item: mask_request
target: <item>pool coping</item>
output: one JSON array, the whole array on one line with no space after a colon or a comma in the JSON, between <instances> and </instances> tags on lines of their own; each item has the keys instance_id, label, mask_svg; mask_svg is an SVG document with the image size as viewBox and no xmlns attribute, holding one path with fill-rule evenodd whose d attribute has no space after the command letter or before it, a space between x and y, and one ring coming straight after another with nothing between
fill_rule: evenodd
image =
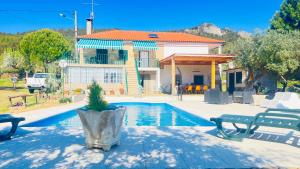
<instances>
[{"instance_id":1,"label":"pool coping","mask_svg":"<svg viewBox=\"0 0 300 169\"><path fill-rule=\"evenodd\" d=\"M14 116L19 117L24 117L27 119L26 120L20 123L20 126L35 122L41 120L70 111L82 107L86 106L88 104L84 101L81 102L73 103L72 103L54 107L49 108L30 111L21 113L13 114ZM201 118L205 120L210 121L210 116L211 118L212 114L204 113L202 114L198 112L192 107L187 107L186 105L182 105L181 102L174 102L174 100L170 100L166 99L162 100L142 100L144 99L139 100L135 97L134 100L124 98L121 100L116 100L113 98L109 98L106 100L110 103L121 103L126 102L147 103L161 103L168 104L174 107L182 110L190 114ZM3 123L1 124L0 125L0 129L10 126L8 123ZM214 116L218 116L218 114L214 114ZM2 125L5 124L7 125Z\"/></svg>"},{"instance_id":2,"label":"pool coping","mask_svg":"<svg viewBox=\"0 0 300 169\"><path fill-rule=\"evenodd\" d=\"M134 103L143 104L162 104L168 106L177 111L180 113L185 113L191 115L192 117L199 118L209 124L210 125L203 125L187 126L190 127L200 126L205 127L211 127L215 126L213 122L212 122L208 119L202 117L194 113L192 113L186 110L179 107L166 102L154 102L136 101L116 101L112 102L109 102L109 104L136 104ZM47 119L50 118L64 114L74 110L82 108L86 106L86 104L82 104L84 105L76 106L75 108L69 109L63 111L59 111L48 116L44 116L44 117L33 120L26 121L22 123L20 123L20 127L41 127L39 126L30 126L33 124ZM138 127L148 127L146 126L135 126ZM186 126L176 126L179 127L188 127ZM164 127L162 126L156 126L159 127ZM169 127L173 127L171 126L166 126ZM42 126L45 127L47 126Z\"/></svg>"},{"instance_id":3,"label":"pool coping","mask_svg":"<svg viewBox=\"0 0 300 169\"><path fill-rule=\"evenodd\" d=\"M76 109L77 109L86 105L86 103L84 102L77 102L79 103L74 103L48 108L36 110L25 112L13 114L12 115L16 117L24 117L25 119L25 121L20 122L19 125L21 127L24 125L35 122L41 120L57 115ZM0 125L0 129L4 129L11 126L10 125L9 123L2 123L2 125Z\"/></svg>"}]
</instances>

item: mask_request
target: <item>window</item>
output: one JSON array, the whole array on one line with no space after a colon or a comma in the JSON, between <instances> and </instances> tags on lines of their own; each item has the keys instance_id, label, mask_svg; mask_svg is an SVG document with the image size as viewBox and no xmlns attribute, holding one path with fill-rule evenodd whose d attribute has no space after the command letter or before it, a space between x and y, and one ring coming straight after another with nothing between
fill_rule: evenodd
<instances>
[{"instance_id":1,"label":"window","mask_svg":"<svg viewBox=\"0 0 300 169\"><path fill-rule=\"evenodd\" d=\"M103 84L108 84L115 83L113 84L123 83L123 76L124 70L121 68L103 68L85 67L87 68L79 67L72 67L67 69L68 73L67 72L68 77L67 79L69 83L70 83L91 84L93 80L96 80L98 83Z\"/></svg>"},{"instance_id":2,"label":"window","mask_svg":"<svg viewBox=\"0 0 300 169\"><path fill-rule=\"evenodd\" d=\"M236 84L241 84L242 82L242 72L236 72L236 78L235 76L236 80Z\"/></svg>"},{"instance_id":3,"label":"window","mask_svg":"<svg viewBox=\"0 0 300 169\"><path fill-rule=\"evenodd\" d=\"M109 83L109 73L105 73L104 79L104 83Z\"/></svg>"},{"instance_id":4,"label":"window","mask_svg":"<svg viewBox=\"0 0 300 169\"><path fill-rule=\"evenodd\" d=\"M151 38L158 38L158 35L156 34L148 34L148 37Z\"/></svg>"},{"instance_id":5,"label":"window","mask_svg":"<svg viewBox=\"0 0 300 169\"><path fill-rule=\"evenodd\" d=\"M149 67L149 51L140 51L139 54L139 67Z\"/></svg>"},{"instance_id":6,"label":"window","mask_svg":"<svg viewBox=\"0 0 300 169\"><path fill-rule=\"evenodd\" d=\"M122 71L111 70L107 70L105 73L104 78L104 83L122 83Z\"/></svg>"},{"instance_id":7,"label":"window","mask_svg":"<svg viewBox=\"0 0 300 169\"><path fill-rule=\"evenodd\" d=\"M194 75L194 84L197 85L203 85L204 83L204 79L203 75Z\"/></svg>"},{"instance_id":8,"label":"window","mask_svg":"<svg viewBox=\"0 0 300 169\"><path fill-rule=\"evenodd\" d=\"M106 49L97 49L96 51L96 55L95 60L96 64L108 64L108 50Z\"/></svg>"},{"instance_id":9,"label":"window","mask_svg":"<svg viewBox=\"0 0 300 169\"><path fill-rule=\"evenodd\" d=\"M126 50L119 50L119 60L124 61L124 64L126 60L127 62L128 58L128 55L127 57L128 53Z\"/></svg>"},{"instance_id":10,"label":"window","mask_svg":"<svg viewBox=\"0 0 300 169\"><path fill-rule=\"evenodd\" d=\"M111 72L110 77L110 83L116 83L117 79L116 76L117 78L116 73L117 72Z\"/></svg>"}]
</instances>

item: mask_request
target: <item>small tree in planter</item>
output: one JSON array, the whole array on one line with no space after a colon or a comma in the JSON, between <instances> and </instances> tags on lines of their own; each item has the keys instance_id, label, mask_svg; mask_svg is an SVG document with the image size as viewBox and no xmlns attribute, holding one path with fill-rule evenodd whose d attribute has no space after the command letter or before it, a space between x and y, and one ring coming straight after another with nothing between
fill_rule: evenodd
<instances>
[{"instance_id":1,"label":"small tree in planter","mask_svg":"<svg viewBox=\"0 0 300 169\"><path fill-rule=\"evenodd\" d=\"M88 106L84 109L80 109L77 111L81 120L85 135L86 139L86 143L88 148L101 148L106 151L110 150L111 146L116 144L119 145L120 143L120 132L122 125L125 112L125 107L116 107L108 106L107 102L103 99L102 94L102 89L94 80L92 84L89 88L90 92Z\"/></svg>"},{"instance_id":2,"label":"small tree in planter","mask_svg":"<svg viewBox=\"0 0 300 169\"><path fill-rule=\"evenodd\" d=\"M94 80L92 84L89 88L90 92L89 97L88 109L98 111L102 111L107 109L108 107L108 106L107 102L103 99L102 94L102 89Z\"/></svg>"}]
</instances>

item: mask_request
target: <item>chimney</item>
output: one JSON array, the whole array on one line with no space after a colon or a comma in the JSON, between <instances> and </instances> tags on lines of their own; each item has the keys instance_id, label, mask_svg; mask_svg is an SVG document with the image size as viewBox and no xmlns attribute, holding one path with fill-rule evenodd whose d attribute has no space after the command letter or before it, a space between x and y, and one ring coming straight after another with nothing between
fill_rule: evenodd
<instances>
[{"instance_id":1,"label":"chimney","mask_svg":"<svg viewBox=\"0 0 300 169\"><path fill-rule=\"evenodd\" d=\"M86 25L87 23L86 28L86 33L87 35L92 34L93 30L93 19L89 18L87 19L86 20Z\"/></svg>"}]
</instances>

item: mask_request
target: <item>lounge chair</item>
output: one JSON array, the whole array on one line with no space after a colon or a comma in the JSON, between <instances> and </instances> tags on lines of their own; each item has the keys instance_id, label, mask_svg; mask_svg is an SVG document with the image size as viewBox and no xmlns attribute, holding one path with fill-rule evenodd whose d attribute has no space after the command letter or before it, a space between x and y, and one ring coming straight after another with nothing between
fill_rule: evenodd
<instances>
[{"instance_id":1,"label":"lounge chair","mask_svg":"<svg viewBox=\"0 0 300 169\"><path fill-rule=\"evenodd\" d=\"M292 101L296 98L299 99L297 94L296 93L288 92L276 92L274 98L271 100L266 100L262 103L261 107L270 108L280 108L276 106L278 105L278 104L283 101L283 102L287 102Z\"/></svg>"},{"instance_id":2,"label":"lounge chair","mask_svg":"<svg viewBox=\"0 0 300 169\"><path fill-rule=\"evenodd\" d=\"M264 113L259 113L255 116L230 115L225 114L218 118L211 118L210 120L216 123L217 128L219 132L223 137L225 139L233 140L237 140L241 141L243 138L248 137L254 133L260 126L275 127L279 128L292 129L300 132L300 109L267 109ZM222 123L231 123L237 131L229 131L224 129ZM237 124L241 124L246 125L246 128L242 128L237 126Z\"/></svg>"},{"instance_id":3,"label":"lounge chair","mask_svg":"<svg viewBox=\"0 0 300 169\"><path fill-rule=\"evenodd\" d=\"M280 100L276 106L276 108L287 109L300 109L300 97L299 99L298 94L294 93L292 93L289 100Z\"/></svg>"},{"instance_id":4,"label":"lounge chair","mask_svg":"<svg viewBox=\"0 0 300 169\"><path fill-rule=\"evenodd\" d=\"M16 132L19 122L23 121L26 119L22 117L16 117L12 116L9 114L3 114L1 115L0 116L0 123L5 123L9 122L13 125L12 126L10 130L7 134L0 134L0 141L2 141L10 139L12 135Z\"/></svg>"}]
</instances>

